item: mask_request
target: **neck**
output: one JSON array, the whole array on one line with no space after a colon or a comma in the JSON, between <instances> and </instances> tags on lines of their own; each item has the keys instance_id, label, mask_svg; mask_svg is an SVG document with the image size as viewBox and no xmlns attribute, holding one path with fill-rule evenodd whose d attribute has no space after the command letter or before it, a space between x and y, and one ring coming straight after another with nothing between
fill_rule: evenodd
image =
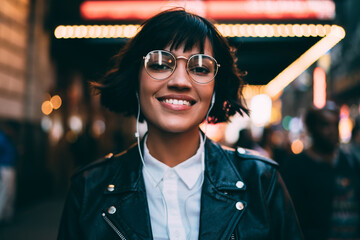
<instances>
[{"instance_id":1,"label":"neck","mask_svg":"<svg viewBox=\"0 0 360 240\"><path fill-rule=\"evenodd\" d=\"M195 128L189 131L180 133L166 133L158 131L156 128L149 126L148 131L148 135L146 143L150 153L153 157L162 162L170 167L173 167L181 163L191 157L195 154L199 147L199 129Z\"/></svg>"}]
</instances>

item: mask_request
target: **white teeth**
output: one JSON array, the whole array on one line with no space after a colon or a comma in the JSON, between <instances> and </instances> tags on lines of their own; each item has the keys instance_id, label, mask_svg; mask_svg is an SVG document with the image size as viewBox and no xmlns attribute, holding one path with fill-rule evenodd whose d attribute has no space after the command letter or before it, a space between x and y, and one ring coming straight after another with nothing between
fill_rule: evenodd
<instances>
[{"instance_id":1,"label":"white teeth","mask_svg":"<svg viewBox=\"0 0 360 240\"><path fill-rule=\"evenodd\" d=\"M167 103L177 105L184 105L191 106L190 102L186 100L170 99L165 99L164 102Z\"/></svg>"}]
</instances>

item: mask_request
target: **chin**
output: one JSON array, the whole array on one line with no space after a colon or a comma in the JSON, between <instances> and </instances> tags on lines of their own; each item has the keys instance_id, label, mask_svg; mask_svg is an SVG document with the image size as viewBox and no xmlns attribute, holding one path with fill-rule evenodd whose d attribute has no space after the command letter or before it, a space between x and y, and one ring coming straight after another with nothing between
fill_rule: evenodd
<instances>
[{"instance_id":1,"label":"chin","mask_svg":"<svg viewBox=\"0 0 360 240\"><path fill-rule=\"evenodd\" d=\"M186 126L179 124L175 124L177 125L169 125L163 128L166 132L173 133L183 133L188 132L195 129L198 129L199 125L191 126Z\"/></svg>"},{"instance_id":2,"label":"chin","mask_svg":"<svg viewBox=\"0 0 360 240\"><path fill-rule=\"evenodd\" d=\"M177 119L175 120L168 120L156 126L159 130L160 129L165 132L172 133L183 133L191 131L199 128L200 121L192 122L192 123L184 121L183 119Z\"/></svg>"}]
</instances>

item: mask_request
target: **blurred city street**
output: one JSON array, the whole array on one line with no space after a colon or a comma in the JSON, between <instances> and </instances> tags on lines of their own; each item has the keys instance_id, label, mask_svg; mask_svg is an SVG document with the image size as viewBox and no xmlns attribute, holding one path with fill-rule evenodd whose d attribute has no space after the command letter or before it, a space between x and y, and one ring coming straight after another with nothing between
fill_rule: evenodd
<instances>
[{"instance_id":1,"label":"blurred city street","mask_svg":"<svg viewBox=\"0 0 360 240\"><path fill-rule=\"evenodd\" d=\"M337 157L337 151L349 152L355 159L360 158L360 14L360 0L238 0L223 1L215 0L178 1L70 0L0 0L0 240L34 239L39 240L56 239L61 213L72 176L76 170L110 153L119 153L135 143L136 119L132 116L117 114L103 107L99 96L91 85L103 78L113 64L112 59L138 31L144 21L162 10L179 6L214 21L216 29L228 40L238 70L244 82L243 95L251 114L247 116L233 115L229 122L199 125L209 138L231 148L243 147L255 150L278 163L281 175L285 165L303 154L314 145L314 138L308 131L311 126L306 120L309 109L326 109L329 105L336 109L339 116L335 131L339 136L332 149ZM141 137L147 132L146 122L139 125ZM348 178L336 181L347 188ZM218 80L216 73L211 80ZM326 124L325 119L318 127Z\"/></svg>"},{"instance_id":2,"label":"blurred city street","mask_svg":"<svg viewBox=\"0 0 360 240\"><path fill-rule=\"evenodd\" d=\"M16 209L16 213L14 218L11 222L0 225L0 239L5 240L17 240L34 239L41 240L56 239L61 213L64 203L64 198L44 198L23 207L19 207L19 209Z\"/></svg>"}]
</instances>

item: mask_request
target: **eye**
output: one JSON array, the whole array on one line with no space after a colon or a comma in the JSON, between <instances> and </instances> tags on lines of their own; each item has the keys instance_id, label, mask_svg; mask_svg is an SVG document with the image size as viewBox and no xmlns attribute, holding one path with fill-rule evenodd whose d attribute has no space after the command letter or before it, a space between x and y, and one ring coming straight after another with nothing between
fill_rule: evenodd
<instances>
[{"instance_id":1,"label":"eye","mask_svg":"<svg viewBox=\"0 0 360 240\"><path fill-rule=\"evenodd\" d=\"M205 76L209 74L210 73L209 69L204 66L193 66L189 68L189 72L193 74L201 76Z\"/></svg>"},{"instance_id":2,"label":"eye","mask_svg":"<svg viewBox=\"0 0 360 240\"><path fill-rule=\"evenodd\" d=\"M156 72L165 72L172 71L172 67L164 64L159 64L155 62L151 63L150 61L147 65L148 70Z\"/></svg>"}]
</instances>

